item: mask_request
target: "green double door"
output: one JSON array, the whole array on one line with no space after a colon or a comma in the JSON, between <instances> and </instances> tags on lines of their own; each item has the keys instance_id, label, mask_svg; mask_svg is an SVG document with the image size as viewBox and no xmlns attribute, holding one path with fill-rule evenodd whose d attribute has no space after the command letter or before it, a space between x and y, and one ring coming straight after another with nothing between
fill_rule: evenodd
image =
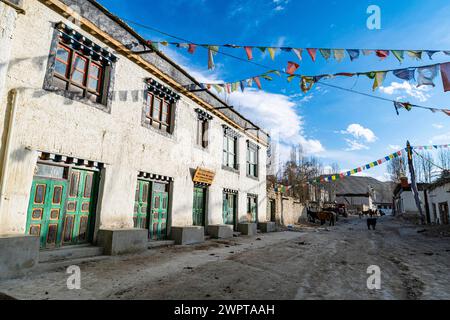
<instances>
[{"instance_id":1,"label":"green double door","mask_svg":"<svg viewBox=\"0 0 450 320\"><path fill-rule=\"evenodd\" d=\"M75 169L71 169L67 179L54 179L42 177L35 177L32 184L31 193L29 204L27 224L27 233L31 235L40 236L40 248L51 248L58 247L62 245L70 245L86 243L92 240L93 229L95 221L95 212L98 176L97 172Z\"/></svg>"},{"instance_id":2,"label":"green double door","mask_svg":"<svg viewBox=\"0 0 450 320\"><path fill-rule=\"evenodd\" d=\"M198 187L194 187L193 208L193 225L196 226L206 226L206 212L205 208L206 206L206 188Z\"/></svg>"},{"instance_id":3,"label":"green double door","mask_svg":"<svg viewBox=\"0 0 450 320\"><path fill-rule=\"evenodd\" d=\"M134 216L133 216L135 228L145 229L149 229L149 239L156 240L162 240L166 239L167 235L168 205L168 185L160 183L142 180L138 180L136 190L135 199Z\"/></svg>"}]
</instances>

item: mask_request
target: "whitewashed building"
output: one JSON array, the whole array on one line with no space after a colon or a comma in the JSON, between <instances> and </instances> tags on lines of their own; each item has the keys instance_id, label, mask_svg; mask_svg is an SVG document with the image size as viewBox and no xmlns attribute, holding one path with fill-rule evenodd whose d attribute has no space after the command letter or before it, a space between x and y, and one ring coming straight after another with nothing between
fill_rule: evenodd
<instances>
[{"instance_id":1,"label":"whitewashed building","mask_svg":"<svg viewBox=\"0 0 450 320\"><path fill-rule=\"evenodd\" d=\"M428 190L427 188L429 202L430 222L437 224L449 224L450 218L449 206L450 204L450 175L447 173L435 182L429 185Z\"/></svg>"},{"instance_id":2,"label":"whitewashed building","mask_svg":"<svg viewBox=\"0 0 450 320\"><path fill-rule=\"evenodd\" d=\"M173 239L180 243L200 242L206 230L215 236L229 236L232 229L250 233L256 230L255 222L263 223L271 219L266 214L266 157L269 135L210 92L202 89L193 77L160 52L155 52L141 36L93 0L12 0L0 3L0 126L1 133L0 272L10 273L23 261L31 261L27 266L34 265L38 251L86 243L103 246L108 255L144 249L148 240Z\"/></svg>"}]
</instances>

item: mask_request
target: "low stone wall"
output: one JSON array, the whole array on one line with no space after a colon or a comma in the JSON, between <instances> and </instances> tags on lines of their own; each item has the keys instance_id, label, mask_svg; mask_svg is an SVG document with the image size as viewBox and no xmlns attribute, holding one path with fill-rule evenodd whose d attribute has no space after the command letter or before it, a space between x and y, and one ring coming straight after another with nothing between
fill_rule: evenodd
<instances>
[{"instance_id":1,"label":"low stone wall","mask_svg":"<svg viewBox=\"0 0 450 320\"><path fill-rule=\"evenodd\" d=\"M275 221L278 225L282 225L286 226L291 224L295 224L301 221L307 221L307 216L306 205L302 203L295 198L282 196L282 194L274 192L274 189L268 189L268 199L267 206L268 204L267 215L270 220L270 200L273 200L275 204Z\"/></svg>"},{"instance_id":2,"label":"low stone wall","mask_svg":"<svg viewBox=\"0 0 450 320\"><path fill-rule=\"evenodd\" d=\"M306 206L293 198L289 197L282 197L282 216L283 224L286 225L295 224L303 220L306 220L307 218Z\"/></svg>"}]
</instances>

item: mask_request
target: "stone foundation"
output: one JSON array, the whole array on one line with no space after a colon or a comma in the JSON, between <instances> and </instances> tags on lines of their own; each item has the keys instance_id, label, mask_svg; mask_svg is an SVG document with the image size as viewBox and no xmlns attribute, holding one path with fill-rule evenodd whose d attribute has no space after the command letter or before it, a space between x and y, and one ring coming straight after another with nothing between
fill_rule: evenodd
<instances>
[{"instance_id":1,"label":"stone foundation","mask_svg":"<svg viewBox=\"0 0 450 320\"><path fill-rule=\"evenodd\" d=\"M140 252L146 250L148 245L148 230L142 229L124 229L114 230L106 229L102 229L98 231L97 245L103 247L105 255L118 255L130 253Z\"/></svg>"},{"instance_id":2,"label":"stone foundation","mask_svg":"<svg viewBox=\"0 0 450 320\"><path fill-rule=\"evenodd\" d=\"M257 224L255 223L239 223L238 226L238 231L243 235L253 236L257 234Z\"/></svg>"},{"instance_id":3,"label":"stone foundation","mask_svg":"<svg viewBox=\"0 0 450 320\"><path fill-rule=\"evenodd\" d=\"M176 245L186 245L199 243L204 242L204 227L194 226L180 226L176 227L171 227L171 236L172 240L174 240Z\"/></svg>"},{"instance_id":4,"label":"stone foundation","mask_svg":"<svg viewBox=\"0 0 450 320\"><path fill-rule=\"evenodd\" d=\"M38 264L39 258L40 238L35 236L19 235L2 235L0 238L0 279L7 279L23 275L28 271L29 271Z\"/></svg>"},{"instance_id":5,"label":"stone foundation","mask_svg":"<svg viewBox=\"0 0 450 320\"><path fill-rule=\"evenodd\" d=\"M211 237L212 238L217 239L221 239L232 238L233 236L233 226L229 225L209 225L207 228L207 232Z\"/></svg>"},{"instance_id":6,"label":"stone foundation","mask_svg":"<svg viewBox=\"0 0 450 320\"><path fill-rule=\"evenodd\" d=\"M276 226L275 222L261 222L259 223L258 224L258 228L262 231L260 232L266 233L275 232L276 230Z\"/></svg>"}]
</instances>

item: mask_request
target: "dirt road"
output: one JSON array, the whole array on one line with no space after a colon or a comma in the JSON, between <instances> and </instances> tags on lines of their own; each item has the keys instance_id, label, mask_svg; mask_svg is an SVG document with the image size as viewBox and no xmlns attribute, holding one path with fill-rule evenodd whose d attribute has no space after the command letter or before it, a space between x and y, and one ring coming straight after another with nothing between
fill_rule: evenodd
<instances>
[{"instance_id":1,"label":"dirt road","mask_svg":"<svg viewBox=\"0 0 450 320\"><path fill-rule=\"evenodd\" d=\"M68 290L66 284L67 276L65 267L60 267L55 270L41 271L25 278L0 283L0 291L16 298L39 299L450 299L450 237L429 236L430 231L422 232L424 228L383 216L379 221L376 231L368 231L364 220L356 218L340 219L337 226L327 230L310 228L295 232L281 232L248 238L237 238L225 241L210 241L201 245L186 247L177 246L149 251L143 254L94 260L78 264L81 269L81 290ZM367 267L377 265L381 270L381 290L367 290Z\"/></svg>"}]
</instances>

